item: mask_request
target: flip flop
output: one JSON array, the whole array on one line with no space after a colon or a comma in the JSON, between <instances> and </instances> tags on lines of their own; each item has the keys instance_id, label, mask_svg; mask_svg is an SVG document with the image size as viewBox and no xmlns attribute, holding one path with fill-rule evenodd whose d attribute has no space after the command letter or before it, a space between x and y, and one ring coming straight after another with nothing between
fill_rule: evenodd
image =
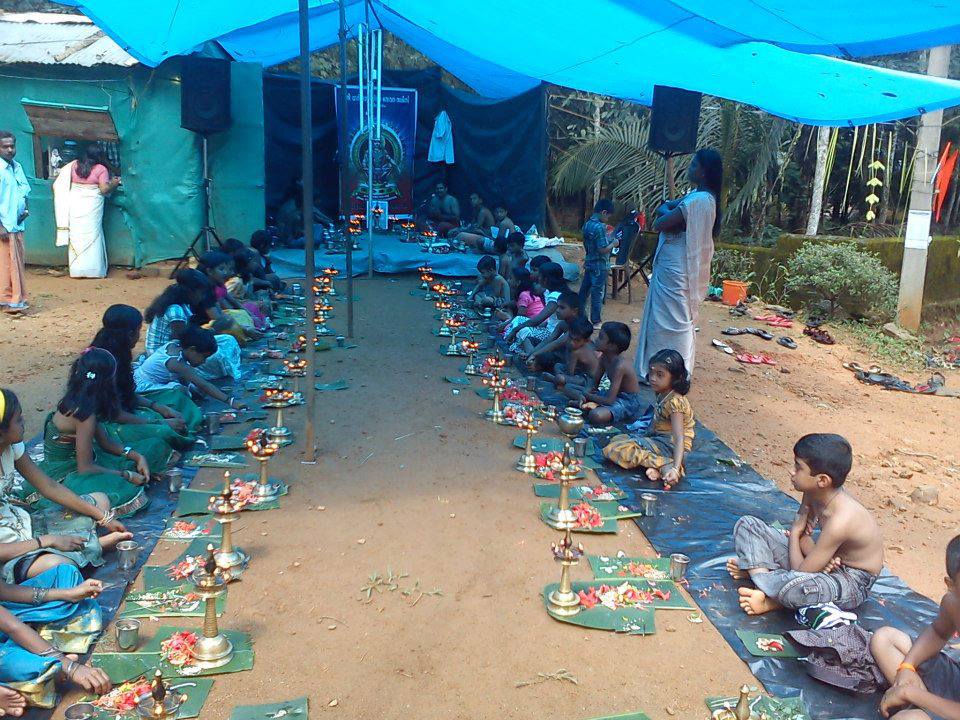
<instances>
[{"instance_id":1,"label":"flip flop","mask_svg":"<svg viewBox=\"0 0 960 720\"><path fill-rule=\"evenodd\" d=\"M767 321L767 325L772 327L785 328L793 328L793 322L787 319L779 316Z\"/></svg>"},{"instance_id":2,"label":"flip flop","mask_svg":"<svg viewBox=\"0 0 960 720\"><path fill-rule=\"evenodd\" d=\"M776 340L779 344L789 349L797 349L797 343L791 338L786 336L782 336Z\"/></svg>"},{"instance_id":3,"label":"flip flop","mask_svg":"<svg viewBox=\"0 0 960 720\"><path fill-rule=\"evenodd\" d=\"M758 354L751 354L745 353L736 355L736 360L742 363L749 364L760 365L764 364L774 366L777 362L767 355L762 353Z\"/></svg>"},{"instance_id":4,"label":"flip flop","mask_svg":"<svg viewBox=\"0 0 960 720\"><path fill-rule=\"evenodd\" d=\"M737 336L749 333L749 329L740 328L734 327L729 327L721 331L721 334L729 336Z\"/></svg>"},{"instance_id":5,"label":"flip flop","mask_svg":"<svg viewBox=\"0 0 960 720\"><path fill-rule=\"evenodd\" d=\"M915 392L922 394L927 394L931 395L936 394L939 389L943 388L946 383L946 378L941 373L937 372L923 385L919 385L914 388Z\"/></svg>"},{"instance_id":6,"label":"flip flop","mask_svg":"<svg viewBox=\"0 0 960 720\"><path fill-rule=\"evenodd\" d=\"M717 339L712 339L712 345L717 348L721 350L725 353L730 355L734 354L733 349L726 343L722 341Z\"/></svg>"},{"instance_id":7,"label":"flip flop","mask_svg":"<svg viewBox=\"0 0 960 720\"><path fill-rule=\"evenodd\" d=\"M748 313L748 307L741 300L735 307L730 308L729 313L732 315L746 316Z\"/></svg>"},{"instance_id":8,"label":"flip flop","mask_svg":"<svg viewBox=\"0 0 960 720\"><path fill-rule=\"evenodd\" d=\"M747 333L752 334L765 340L772 340L774 336L769 332L763 329L748 327L746 329Z\"/></svg>"}]
</instances>

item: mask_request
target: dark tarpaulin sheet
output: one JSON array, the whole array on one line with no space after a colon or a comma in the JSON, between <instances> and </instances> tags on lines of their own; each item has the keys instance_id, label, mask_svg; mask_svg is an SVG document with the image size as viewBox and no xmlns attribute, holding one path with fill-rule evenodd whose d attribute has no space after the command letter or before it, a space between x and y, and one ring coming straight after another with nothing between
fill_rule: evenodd
<instances>
[{"instance_id":1,"label":"dark tarpaulin sheet","mask_svg":"<svg viewBox=\"0 0 960 720\"><path fill-rule=\"evenodd\" d=\"M622 469L605 460L598 451L594 457L602 466L596 471L602 482L617 484L628 496L620 503L639 511L639 493L652 492L658 496L656 515L633 520L661 556L682 552L692 558L687 573L691 597L770 694L782 697L801 696L814 720L840 719L877 720L880 695L857 695L832 688L807 676L803 661L751 656L736 634L737 629L780 634L801 627L787 610L750 618L739 608L736 587L724 568L727 559L734 556L732 533L735 522L746 513L790 527L799 504L745 463L738 467L730 462L743 462L714 433L698 422L693 450L685 456L686 477L676 489L666 492L640 474ZM899 628L914 637L937 616L938 604L910 589L901 579L884 570L867 602L856 611L863 626L871 631L888 624ZM540 394L544 401L564 407L568 400L551 389ZM723 688L696 688L705 695L723 693ZM852 487L856 485L856 467L853 472Z\"/></svg>"},{"instance_id":2,"label":"dark tarpaulin sheet","mask_svg":"<svg viewBox=\"0 0 960 720\"><path fill-rule=\"evenodd\" d=\"M533 223L543 229L546 200L546 162L547 140L545 96L542 86L505 100L490 100L451 89L441 83L439 67L415 71L384 71L383 86L414 88L419 93L414 166L414 204L416 208L430 196L437 181L445 179L452 194L460 201L461 213L468 213L470 192L479 192L491 208L499 201L506 203L511 218L525 230ZM274 210L290 195L300 174L300 104L298 78L286 75L264 74L264 91L265 175L267 207ZM337 134L334 99L335 83L314 80L312 93L315 188L319 207L332 218L338 213ZM446 109L452 123L456 163L450 166L426 161L436 115Z\"/></svg>"}]
</instances>

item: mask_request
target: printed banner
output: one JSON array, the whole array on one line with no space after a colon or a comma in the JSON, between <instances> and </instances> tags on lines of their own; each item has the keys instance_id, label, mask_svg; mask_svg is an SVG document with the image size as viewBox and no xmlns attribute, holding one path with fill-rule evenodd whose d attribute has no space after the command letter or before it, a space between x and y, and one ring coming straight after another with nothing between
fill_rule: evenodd
<instances>
[{"instance_id":1,"label":"printed banner","mask_svg":"<svg viewBox=\"0 0 960 720\"><path fill-rule=\"evenodd\" d=\"M368 130L360 127L359 87L347 85L347 133L349 157L347 180L352 213L365 213L368 194L375 203L388 203L389 215L409 215L413 213L412 193L414 152L417 122L417 91L413 89L384 87L381 92L380 139L374 138L372 146L368 146ZM373 168L373 182L372 193L368 190L371 155Z\"/></svg>"}]
</instances>

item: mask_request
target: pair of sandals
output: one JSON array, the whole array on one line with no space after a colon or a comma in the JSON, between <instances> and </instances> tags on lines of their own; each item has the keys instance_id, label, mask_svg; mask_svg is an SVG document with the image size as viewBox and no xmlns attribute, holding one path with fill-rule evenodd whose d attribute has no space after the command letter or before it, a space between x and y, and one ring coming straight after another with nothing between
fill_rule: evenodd
<instances>
[{"instance_id":1,"label":"pair of sandals","mask_svg":"<svg viewBox=\"0 0 960 720\"><path fill-rule=\"evenodd\" d=\"M739 362L746 364L765 365L775 366L778 363L771 357L763 353L752 354L748 353L736 354L735 359Z\"/></svg>"},{"instance_id":2,"label":"pair of sandals","mask_svg":"<svg viewBox=\"0 0 960 720\"><path fill-rule=\"evenodd\" d=\"M737 336L747 334L751 334L766 340L772 340L774 336L769 332L765 330L751 327L741 328L733 327L729 327L721 331L721 334L729 336Z\"/></svg>"},{"instance_id":3,"label":"pair of sandals","mask_svg":"<svg viewBox=\"0 0 960 720\"><path fill-rule=\"evenodd\" d=\"M809 322L803 331L803 334L808 336L816 342L825 345L834 345L835 341L829 333L829 332L821 328L818 323Z\"/></svg>"},{"instance_id":4,"label":"pair of sandals","mask_svg":"<svg viewBox=\"0 0 960 720\"><path fill-rule=\"evenodd\" d=\"M729 355L733 355L736 353L730 345L718 339L712 339L712 345ZM777 339L778 344L789 349L794 350L798 347L796 342L791 338L787 336L782 336Z\"/></svg>"}]
</instances>

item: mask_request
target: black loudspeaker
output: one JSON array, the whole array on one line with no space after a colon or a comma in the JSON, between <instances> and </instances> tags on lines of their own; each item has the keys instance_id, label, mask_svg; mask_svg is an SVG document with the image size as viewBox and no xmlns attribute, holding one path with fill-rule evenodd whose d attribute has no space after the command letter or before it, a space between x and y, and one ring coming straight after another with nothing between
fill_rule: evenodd
<instances>
[{"instance_id":1,"label":"black loudspeaker","mask_svg":"<svg viewBox=\"0 0 960 720\"><path fill-rule=\"evenodd\" d=\"M671 155L692 153L696 150L701 100L701 93L666 86L654 85L650 128L648 144L651 149L657 152Z\"/></svg>"},{"instance_id":2,"label":"black loudspeaker","mask_svg":"<svg viewBox=\"0 0 960 720\"><path fill-rule=\"evenodd\" d=\"M182 58L181 75L181 127L202 134L208 134L225 130L229 127L231 121L230 104L231 99L230 84L230 61L211 58L186 56Z\"/></svg>"}]
</instances>

